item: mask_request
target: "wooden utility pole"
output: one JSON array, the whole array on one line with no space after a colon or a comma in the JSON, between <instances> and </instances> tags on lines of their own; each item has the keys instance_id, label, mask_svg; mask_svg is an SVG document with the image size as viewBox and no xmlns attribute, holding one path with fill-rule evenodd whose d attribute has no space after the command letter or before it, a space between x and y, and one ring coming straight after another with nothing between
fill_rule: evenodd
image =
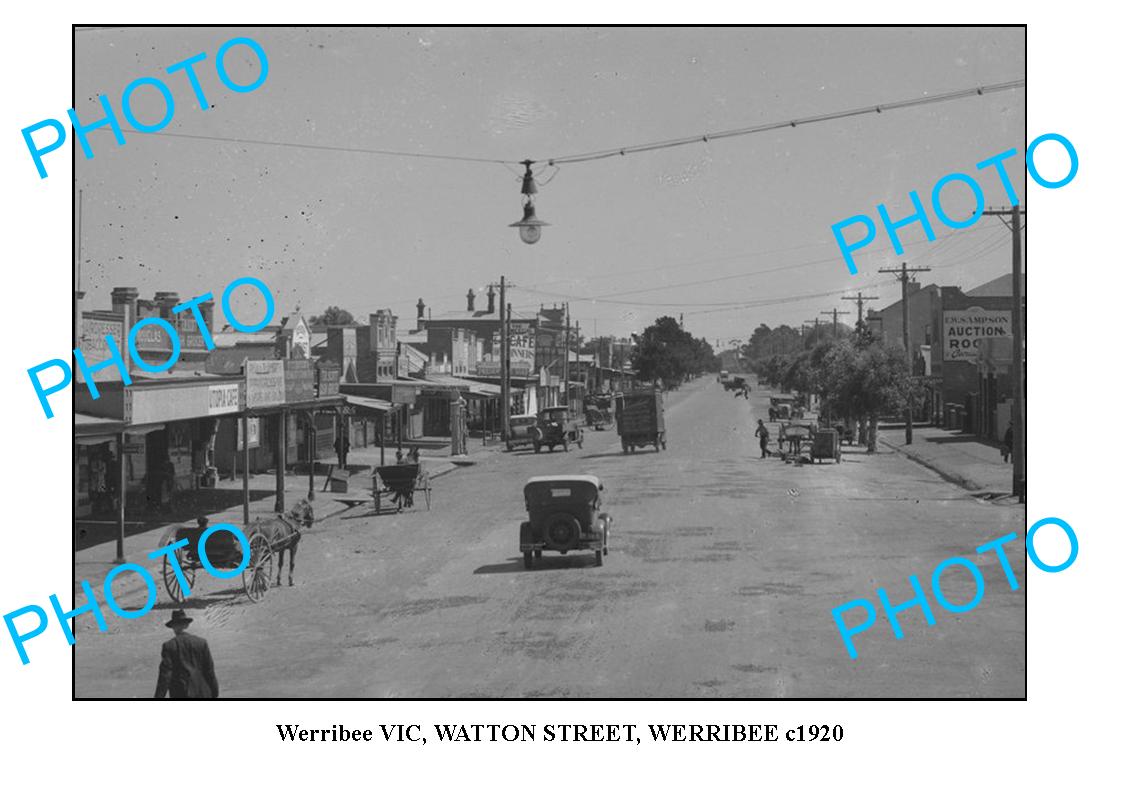
<instances>
[{"instance_id":1,"label":"wooden utility pole","mask_svg":"<svg viewBox=\"0 0 1123 796\"><path fill-rule=\"evenodd\" d=\"M832 322L832 337L837 338L838 334L838 315L845 315L850 313L847 311L838 311L836 307L835 309L828 311L822 311L821 315L831 315L833 319Z\"/></svg>"},{"instance_id":2,"label":"wooden utility pole","mask_svg":"<svg viewBox=\"0 0 1123 796\"><path fill-rule=\"evenodd\" d=\"M1007 215L1011 219L1007 225L1012 233L1012 298L1013 304L1011 314L1013 341L1013 350L1011 360L1011 385L1013 392L1012 420L1014 428L1013 463L1013 477L1012 492L1018 496L1020 504L1026 500L1026 424L1025 391L1023 381L1023 307L1024 297L1022 291L1021 215L1022 209L1018 204L1011 208L987 210L982 214L998 216L1005 224Z\"/></svg>"},{"instance_id":3,"label":"wooden utility pole","mask_svg":"<svg viewBox=\"0 0 1123 796\"><path fill-rule=\"evenodd\" d=\"M508 309L506 301L506 287L505 276L501 276L500 285L500 349L499 353L500 363L501 411L501 439L507 442L509 430L510 394L509 373L508 342Z\"/></svg>"},{"instance_id":4,"label":"wooden utility pole","mask_svg":"<svg viewBox=\"0 0 1123 796\"><path fill-rule=\"evenodd\" d=\"M903 340L909 377L909 392L905 410L906 430L905 444L912 444L913 438L913 431L911 385L912 380L913 362L910 340L909 304L908 285L912 274L929 271L932 269L925 267L918 267L908 268L906 263L902 262L900 269L879 269L879 273L890 273L895 275L902 284L902 293Z\"/></svg>"},{"instance_id":5,"label":"wooden utility pole","mask_svg":"<svg viewBox=\"0 0 1123 796\"><path fill-rule=\"evenodd\" d=\"M881 297L877 296L864 296L862 292L858 292L857 296L843 296L842 300L853 300L857 302L857 323L860 324L864 322L863 306L865 301L877 300Z\"/></svg>"},{"instance_id":6,"label":"wooden utility pole","mask_svg":"<svg viewBox=\"0 0 1123 796\"><path fill-rule=\"evenodd\" d=\"M570 334L570 325L569 306L567 301L565 304L565 339L563 360L562 367L562 393L564 398L562 403L568 408L569 404L568 382L569 366Z\"/></svg>"},{"instance_id":7,"label":"wooden utility pole","mask_svg":"<svg viewBox=\"0 0 1123 796\"><path fill-rule=\"evenodd\" d=\"M580 324L577 320L575 323L575 341L577 374L581 379L584 391L588 389L588 371L582 372L580 357L581 345Z\"/></svg>"},{"instance_id":8,"label":"wooden utility pole","mask_svg":"<svg viewBox=\"0 0 1123 796\"><path fill-rule=\"evenodd\" d=\"M276 449L275 455L276 461L275 492L274 513L285 513L285 470L287 411L282 408L275 417L276 421L276 437L275 441Z\"/></svg>"},{"instance_id":9,"label":"wooden utility pole","mask_svg":"<svg viewBox=\"0 0 1123 796\"><path fill-rule=\"evenodd\" d=\"M248 440L249 434L249 416L244 411L241 418L242 436L243 476L243 517L244 527L248 526L250 521L250 494L249 475L250 463L249 444Z\"/></svg>"}]
</instances>

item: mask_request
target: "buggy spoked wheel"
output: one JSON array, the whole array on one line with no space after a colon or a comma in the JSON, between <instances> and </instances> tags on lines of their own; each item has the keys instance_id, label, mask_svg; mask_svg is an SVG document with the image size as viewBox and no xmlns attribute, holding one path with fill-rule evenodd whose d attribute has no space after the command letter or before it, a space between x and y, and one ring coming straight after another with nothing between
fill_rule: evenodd
<instances>
[{"instance_id":1,"label":"buggy spoked wheel","mask_svg":"<svg viewBox=\"0 0 1123 796\"><path fill-rule=\"evenodd\" d=\"M256 532L249 538L250 560L247 566L242 572L242 579L244 590L251 601L258 602L263 598L270 586L273 574L273 555L269 541L261 532Z\"/></svg>"},{"instance_id":2,"label":"buggy spoked wheel","mask_svg":"<svg viewBox=\"0 0 1123 796\"><path fill-rule=\"evenodd\" d=\"M170 557L165 556L162 567L162 577L167 592L171 600L176 603L181 603L186 599ZM175 559L184 578L188 585L189 590L194 586L195 576L195 569L193 563L188 562L187 557L186 546L178 548L174 551ZM170 532L161 543L162 548L175 542L174 532Z\"/></svg>"}]
</instances>

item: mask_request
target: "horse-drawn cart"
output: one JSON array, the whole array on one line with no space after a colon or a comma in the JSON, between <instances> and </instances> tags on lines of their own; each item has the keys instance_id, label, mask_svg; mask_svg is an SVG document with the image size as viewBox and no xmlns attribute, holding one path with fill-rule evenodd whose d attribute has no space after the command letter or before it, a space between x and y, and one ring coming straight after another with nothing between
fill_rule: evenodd
<instances>
[{"instance_id":1,"label":"horse-drawn cart","mask_svg":"<svg viewBox=\"0 0 1123 796\"><path fill-rule=\"evenodd\" d=\"M842 456L839 431L833 429L819 429L815 432L812 442L811 459L822 463L823 459L833 459L840 464Z\"/></svg>"},{"instance_id":2,"label":"horse-drawn cart","mask_svg":"<svg viewBox=\"0 0 1123 796\"><path fill-rule=\"evenodd\" d=\"M378 467L375 471L373 490L375 505L375 513L381 513L383 497L396 505L396 510L400 512L403 508L413 506L415 492L420 491L424 493L427 510L431 508L431 499L432 489L429 473L421 468L419 464L404 464Z\"/></svg>"},{"instance_id":3,"label":"horse-drawn cart","mask_svg":"<svg viewBox=\"0 0 1123 796\"><path fill-rule=\"evenodd\" d=\"M296 549L301 536L300 526L310 527L313 520L312 506L303 500L286 514L254 520L243 532L248 543L248 555L235 535L217 525L206 541L206 558L212 570L241 570L241 580L244 591L251 601L258 602L263 598L272 581L275 556L279 558L277 565L277 583L279 587L285 551L289 551L289 586L293 584L293 571ZM168 530L161 541L161 548L187 538L188 543L174 550L175 561L189 590L185 594L171 559L165 555L162 565L162 578L169 597L175 603L183 603L194 587L196 571L205 568L199 553L199 541L207 529L181 527Z\"/></svg>"}]
</instances>

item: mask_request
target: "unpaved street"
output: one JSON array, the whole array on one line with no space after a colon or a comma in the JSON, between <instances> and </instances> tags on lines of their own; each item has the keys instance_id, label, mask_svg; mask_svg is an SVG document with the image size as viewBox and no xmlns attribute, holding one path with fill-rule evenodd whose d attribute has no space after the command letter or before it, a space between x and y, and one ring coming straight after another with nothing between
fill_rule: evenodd
<instances>
[{"instance_id":1,"label":"unpaved street","mask_svg":"<svg viewBox=\"0 0 1123 796\"><path fill-rule=\"evenodd\" d=\"M929 627L916 607L900 615L907 636L897 641L882 615L874 628L856 637L859 660L849 660L831 616L831 608L858 597L875 600L881 586L900 603L910 598L907 576L915 572L927 589L935 565L1010 531L1022 532L1021 509L987 504L893 452L872 456L847 447L841 464L797 466L760 458L752 430L768 399L759 389L745 402L706 377L670 395L667 414L668 450L624 456L613 430L587 432L583 451L498 453L435 481L433 509L415 508L398 515L347 519L361 510L318 523L300 544L294 588L271 589L260 605L201 572L199 592L186 606L197 619L192 629L210 641L224 697L844 697L848 696L1007 697L1024 696L1025 588L1012 593L994 555L978 558L988 586L982 603L970 613L951 615L932 602L938 624ZM591 472L606 481L605 505L616 521L605 566L595 569L591 553L545 554L538 569L526 571L518 550L518 528L525 515L520 488L530 475ZM110 633L100 634L82 617L77 652L77 696L152 696L168 604L162 590L157 609L138 621L109 617ZM953 571L944 576L944 591L953 602L968 602L973 591L967 575ZM1015 573L1024 585L1024 547L1008 546Z\"/></svg>"}]
</instances>

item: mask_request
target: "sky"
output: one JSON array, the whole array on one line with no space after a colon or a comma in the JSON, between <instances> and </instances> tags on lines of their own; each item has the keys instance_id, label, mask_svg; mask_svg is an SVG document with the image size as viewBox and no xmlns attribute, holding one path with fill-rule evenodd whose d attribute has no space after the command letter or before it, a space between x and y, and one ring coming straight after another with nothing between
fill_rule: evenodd
<instances>
[{"instance_id":1,"label":"sky","mask_svg":"<svg viewBox=\"0 0 1123 796\"><path fill-rule=\"evenodd\" d=\"M507 276L516 311L567 301L583 335L637 332L661 315L681 315L689 332L716 342L747 338L758 323L796 325L836 308L855 311L842 297L862 288L877 309L899 298L900 286L876 270L903 262L934 269L920 280L970 289L1010 269L1010 234L997 218L985 217L967 230L951 231L932 216L938 240L929 243L916 223L902 230L905 255L894 255L884 231L857 256L859 275L848 274L830 225L885 203L895 219L911 213L908 194L915 189L929 208L931 187L952 171L975 175L992 207L1008 204L997 175L974 164L1009 148L1025 151L1025 89L552 168L550 158L799 118L1025 78L1025 44L1021 28L106 28L76 32L75 110L84 123L103 116L96 96L104 93L119 112L123 87L140 76L161 76L175 95L175 115L164 132L204 138L128 133L123 147L105 130L89 132L94 159L76 155L76 188L82 191L81 282L86 308L108 308L111 288L135 285L146 299L163 289L188 297L221 290L237 277L253 275L269 284L280 315L342 306L360 319L387 306L412 328L418 297L436 314L465 308L465 294ZM220 83L213 64L220 45L239 35L259 41L269 60L268 78L255 92L234 93ZM524 245L509 224L523 217L518 160L538 160L537 214L548 225L536 245ZM166 67L201 52L208 57L196 68L210 107L201 111L184 76L163 74ZM226 64L235 82L252 82L260 68L248 48L235 47ZM153 88L132 95L136 117L151 124L163 115L164 103ZM951 216L966 217L974 204L964 186L951 186L942 197ZM240 318L254 317L248 292L233 304ZM501 163L419 158L414 153L508 161ZM1024 196L1024 170L1012 159L1015 191ZM393 150L387 155L308 147Z\"/></svg>"}]
</instances>

